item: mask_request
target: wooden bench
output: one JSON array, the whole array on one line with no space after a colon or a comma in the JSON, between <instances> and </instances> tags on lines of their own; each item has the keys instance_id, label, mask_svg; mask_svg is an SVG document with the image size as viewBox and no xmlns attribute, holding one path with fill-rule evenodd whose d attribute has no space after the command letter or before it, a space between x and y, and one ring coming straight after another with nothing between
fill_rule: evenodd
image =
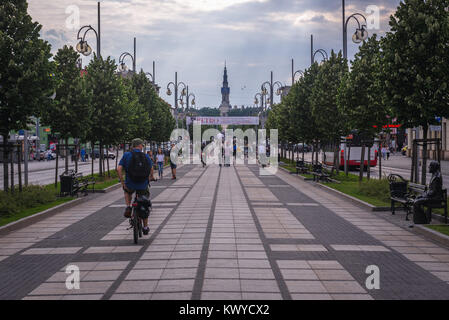
<instances>
[{"instance_id":1,"label":"wooden bench","mask_svg":"<svg viewBox=\"0 0 449 320\"><path fill-rule=\"evenodd\" d=\"M388 178L390 187L391 212L394 216L395 212L395 203L400 203L404 208L406 212L406 220L409 221L408 217L413 211L413 206L414 200L418 197L423 195L427 190L427 186L425 185L417 184L406 181L402 176L395 174L390 174ZM446 225L447 223L447 189L443 189L443 199L425 205L423 206L428 208L428 215L431 219L431 210L434 208L444 208L445 220Z\"/></svg>"},{"instance_id":2,"label":"wooden bench","mask_svg":"<svg viewBox=\"0 0 449 320\"><path fill-rule=\"evenodd\" d=\"M309 170L305 161L299 160L297 160L296 163L296 174L299 175L300 173L303 174L308 173Z\"/></svg>"},{"instance_id":3,"label":"wooden bench","mask_svg":"<svg viewBox=\"0 0 449 320\"><path fill-rule=\"evenodd\" d=\"M314 181L315 181L319 182L320 180L329 181L330 181L331 175L325 171L322 164L314 164L313 166L313 170L311 173L314 177Z\"/></svg>"}]
</instances>

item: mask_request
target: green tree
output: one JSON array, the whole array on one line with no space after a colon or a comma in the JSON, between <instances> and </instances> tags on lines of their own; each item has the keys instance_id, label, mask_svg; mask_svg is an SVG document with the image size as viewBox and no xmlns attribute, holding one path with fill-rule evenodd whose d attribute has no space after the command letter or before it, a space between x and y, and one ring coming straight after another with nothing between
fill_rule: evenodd
<instances>
[{"instance_id":1,"label":"green tree","mask_svg":"<svg viewBox=\"0 0 449 320\"><path fill-rule=\"evenodd\" d=\"M312 114L311 97L315 81L319 71L319 65L315 62L309 69L305 70L304 75L298 82L293 85L289 93L291 97L291 112L292 128L294 128L294 133L297 141L314 145L314 150L318 150L318 144L323 135L323 129L316 124L315 119Z\"/></svg>"},{"instance_id":2,"label":"green tree","mask_svg":"<svg viewBox=\"0 0 449 320\"><path fill-rule=\"evenodd\" d=\"M150 100L146 98L148 93L144 90L137 92L135 87L133 85L134 78L140 77L136 74L131 81L126 79L122 79L122 105L126 108L127 116L127 129L124 136L119 138L122 140L115 142L131 141L135 138L149 139L152 126L152 122L149 113L151 109ZM148 87L147 90L151 90Z\"/></svg>"},{"instance_id":3,"label":"green tree","mask_svg":"<svg viewBox=\"0 0 449 320\"><path fill-rule=\"evenodd\" d=\"M335 146L334 166L339 170L339 159L338 155L340 147L340 140L342 136L346 135L348 131L346 115L341 112L337 105L336 97L343 77L348 71L347 61L342 56L341 51L337 54L332 50L329 60L325 61L321 66L315 80L310 99L310 103L312 107L312 114L315 120L314 122L319 129L322 130L324 141L330 143Z\"/></svg>"},{"instance_id":4,"label":"green tree","mask_svg":"<svg viewBox=\"0 0 449 320\"><path fill-rule=\"evenodd\" d=\"M39 108L48 104L51 99L47 98L52 95L51 66L49 59L51 58L50 45L38 36L42 26L33 20L27 12L27 0L3 0L0 4L0 63L2 67L0 74L0 134L3 139L3 159L9 159L7 144L10 131L26 128L31 116L38 115ZM4 190L8 192L8 162L3 160L4 176Z\"/></svg>"},{"instance_id":5,"label":"green tree","mask_svg":"<svg viewBox=\"0 0 449 320\"><path fill-rule=\"evenodd\" d=\"M360 47L360 51L356 54L352 65L351 72L345 75L341 84L337 97L337 101L340 113L347 115L348 123L351 129L355 129L359 135L365 139L373 139L382 129L387 122L387 117L390 113L389 107L383 103L386 99L382 99L384 91L380 81L381 57L380 43L377 39L377 35L373 35ZM360 181L362 181L364 168L365 145L363 145L361 154Z\"/></svg>"},{"instance_id":6,"label":"green tree","mask_svg":"<svg viewBox=\"0 0 449 320\"><path fill-rule=\"evenodd\" d=\"M128 121L127 117L128 113L127 110L126 99L120 78L116 74L117 64L109 57L105 60L101 57L94 56L87 68L87 82L93 93L91 107L92 107L91 120L87 136L89 141L94 145L98 142L100 149L100 168L99 172L102 177L104 173L103 156L103 148L105 144L113 143L117 141L126 134ZM93 170L93 160L92 162L92 172Z\"/></svg>"},{"instance_id":7,"label":"green tree","mask_svg":"<svg viewBox=\"0 0 449 320\"><path fill-rule=\"evenodd\" d=\"M386 94L386 101L390 104L399 120L404 126L409 128L422 126L424 134L423 138L427 140L427 132L430 124L435 124L435 116L449 117L449 109L448 105L449 97L448 83L449 71L449 21L447 9L449 5L449 0L403 0L390 20L391 30L386 35L382 45L384 53L383 67L384 87ZM422 184L426 183L427 142L423 145Z\"/></svg>"},{"instance_id":8,"label":"green tree","mask_svg":"<svg viewBox=\"0 0 449 320\"><path fill-rule=\"evenodd\" d=\"M55 84L56 96L53 102L46 107L42 112L42 116L43 124L51 127L53 132L58 133L65 142L67 153L68 147L68 140L70 137L75 138L84 138L88 128L89 128L90 114L91 91L87 89L86 82L80 74L80 70L76 65L79 55L72 47L64 46L61 50L60 48L54 58L55 64ZM65 170L68 170L68 158L66 155L65 160Z\"/></svg>"}]
</instances>

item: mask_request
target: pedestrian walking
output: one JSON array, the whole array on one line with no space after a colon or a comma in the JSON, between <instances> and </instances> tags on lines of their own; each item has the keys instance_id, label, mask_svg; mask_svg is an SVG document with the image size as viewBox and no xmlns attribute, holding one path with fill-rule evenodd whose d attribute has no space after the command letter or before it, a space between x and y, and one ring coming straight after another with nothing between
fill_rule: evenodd
<instances>
[{"instance_id":1,"label":"pedestrian walking","mask_svg":"<svg viewBox=\"0 0 449 320\"><path fill-rule=\"evenodd\" d=\"M86 160L86 152L84 148L82 148L80 152L81 156L82 163L83 162L87 161Z\"/></svg>"},{"instance_id":2,"label":"pedestrian walking","mask_svg":"<svg viewBox=\"0 0 449 320\"><path fill-rule=\"evenodd\" d=\"M156 160L158 167L159 180L163 178L163 172L164 160L165 156L161 148L158 148L158 152L156 156Z\"/></svg>"},{"instance_id":3,"label":"pedestrian walking","mask_svg":"<svg viewBox=\"0 0 449 320\"><path fill-rule=\"evenodd\" d=\"M385 145L383 145L381 151L383 160L386 160L387 151Z\"/></svg>"},{"instance_id":4,"label":"pedestrian walking","mask_svg":"<svg viewBox=\"0 0 449 320\"><path fill-rule=\"evenodd\" d=\"M157 181L154 177L154 168L155 158L153 154L153 152L154 151L151 150L147 151L147 154L151 160L153 164L153 166L151 168L150 177L150 181Z\"/></svg>"},{"instance_id":5,"label":"pedestrian walking","mask_svg":"<svg viewBox=\"0 0 449 320\"><path fill-rule=\"evenodd\" d=\"M386 149L387 160L389 160L390 154L390 149L392 148L388 147Z\"/></svg>"},{"instance_id":6,"label":"pedestrian walking","mask_svg":"<svg viewBox=\"0 0 449 320\"><path fill-rule=\"evenodd\" d=\"M172 160L172 151L174 151L175 145L176 144L172 144L171 147L170 152L170 156L169 161L170 159L170 165L172 173L172 180L175 180L176 178L176 174L177 164L173 161ZM179 154L175 154L176 158L175 161L177 161L178 155Z\"/></svg>"}]
</instances>

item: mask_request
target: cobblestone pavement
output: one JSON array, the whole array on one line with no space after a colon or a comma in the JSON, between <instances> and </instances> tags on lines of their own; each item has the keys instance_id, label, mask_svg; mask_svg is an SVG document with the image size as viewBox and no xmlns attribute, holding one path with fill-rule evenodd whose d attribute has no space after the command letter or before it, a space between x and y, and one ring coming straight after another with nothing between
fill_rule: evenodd
<instances>
[{"instance_id":1,"label":"cobblestone pavement","mask_svg":"<svg viewBox=\"0 0 449 320\"><path fill-rule=\"evenodd\" d=\"M134 246L128 224L123 217L123 196L120 190L91 198L82 204L45 219L28 227L0 237L0 299L208 299L264 299L449 299L449 250L406 229L394 221L355 206L289 174L279 171L276 176L260 176L258 166L208 167L185 165L178 169L178 180L165 179L152 184L153 211L150 217L151 232ZM66 268L71 264L80 268L80 289L66 289ZM367 277L366 269L372 264L380 268L380 289L368 289L365 284Z\"/></svg>"}]
</instances>

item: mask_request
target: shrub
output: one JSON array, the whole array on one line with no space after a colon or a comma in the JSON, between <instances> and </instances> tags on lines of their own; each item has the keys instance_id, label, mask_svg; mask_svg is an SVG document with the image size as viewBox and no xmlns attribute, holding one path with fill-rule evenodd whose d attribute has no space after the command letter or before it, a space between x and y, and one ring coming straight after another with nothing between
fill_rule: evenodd
<instances>
[{"instance_id":1,"label":"shrub","mask_svg":"<svg viewBox=\"0 0 449 320\"><path fill-rule=\"evenodd\" d=\"M32 185L27 187L24 187L22 192L18 192L16 189L14 193L9 193L2 191L0 193L0 216L10 216L18 213L23 210L34 207L51 202L56 201L57 197L57 192L55 189L39 186Z\"/></svg>"}]
</instances>

